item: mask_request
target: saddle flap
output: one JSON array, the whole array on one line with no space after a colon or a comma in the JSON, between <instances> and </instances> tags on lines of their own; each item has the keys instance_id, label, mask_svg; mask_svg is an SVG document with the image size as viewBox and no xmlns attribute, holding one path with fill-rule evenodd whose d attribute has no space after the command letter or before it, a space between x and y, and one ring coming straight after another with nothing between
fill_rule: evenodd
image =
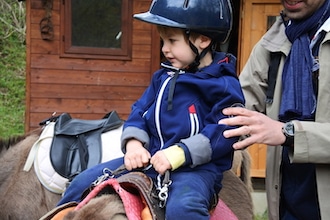
<instances>
[{"instance_id":1,"label":"saddle flap","mask_svg":"<svg viewBox=\"0 0 330 220\"><path fill-rule=\"evenodd\" d=\"M52 165L55 171L62 176L69 179L80 173L80 172L101 162L102 156L102 147L101 134L107 131L115 129L121 126L123 122L115 111L113 111L106 115L108 117L98 120L94 120L72 119L68 113L61 114L58 118L55 125L54 137L51 144L50 155Z\"/></svg>"},{"instance_id":2,"label":"saddle flap","mask_svg":"<svg viewBox=\"0 0 330 220\"><path fill-rule=\"evenodd\" d=\"M111 178L101 183L94 188L78 205L75 209L75 211L79 211L85 205L90 202L90 200L96 197L100 196L104 194L114 194L114 193L118 194L122 201L127 215L128 219L141 220L141 213L143 212L144 206L139 195L134 193L129 192L122 188L117 179L113 178Z\"/></svg>"}]
</instances>

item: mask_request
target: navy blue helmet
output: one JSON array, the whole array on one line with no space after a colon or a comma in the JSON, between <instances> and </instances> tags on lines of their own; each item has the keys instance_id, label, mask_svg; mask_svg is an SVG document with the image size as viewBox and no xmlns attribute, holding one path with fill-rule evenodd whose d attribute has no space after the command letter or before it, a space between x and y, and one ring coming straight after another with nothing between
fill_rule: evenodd
<instances>
[{"instance_id":1,"label":"navy blue helmet","mask_svg":"<svg viewBox=\"0 0 330 220\"><path fill-rule=\"evenodd\" d=\"M222 43L226 41L231 31L233 19L232 16L232 8L230 0L153 0L153 1L148 12L138 14L134 14L134 18L153 24L171 27L184 29L195 32L200 33L209 37L215 41Z\"/></svg>"}]
</instances>

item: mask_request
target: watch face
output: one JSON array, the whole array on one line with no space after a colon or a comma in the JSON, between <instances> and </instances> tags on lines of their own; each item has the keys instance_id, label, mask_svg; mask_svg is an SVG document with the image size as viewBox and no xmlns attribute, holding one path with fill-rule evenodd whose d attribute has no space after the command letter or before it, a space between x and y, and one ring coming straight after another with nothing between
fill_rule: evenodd
<instances>
[{"instance_id":1,"label":"watch face","mask_svg":"<svg viewBox=\"0 0 330 220\"><path fill-rule=\"evenodd\" d=\"M289 136L294 136L294 126L292 122L288 122L290 123L286 123L284 127L285 131L285 133Z\"/></svg>"}]
</instances>

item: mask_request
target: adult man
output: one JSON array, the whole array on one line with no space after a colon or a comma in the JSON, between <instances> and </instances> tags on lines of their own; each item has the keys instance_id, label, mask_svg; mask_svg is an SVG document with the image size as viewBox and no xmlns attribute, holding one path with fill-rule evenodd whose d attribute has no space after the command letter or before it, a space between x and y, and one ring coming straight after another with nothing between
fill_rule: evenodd
<instances>
[{"instance_id":1,"label":"adult man","mask_svg":"<svg viewBox=\"0 0 330 220\"><path fill-rule=\"evenodd\" d=\"M269 145L267 155L266 185L268 205L269 219L330 219L330 156L330 64L329 60L330 54L330 0L281 0L284 10L273 26L255 46L248 61L240 76L240 80L246 100L246 108L228 108L223 110L223 114L236 116L218 121L220 124L235 125L241 125L240 128L225 131L224 136L228 138L234 136L247 135L247 138L232 145L236 149L242 149L255 143L261 143Z\"/></svg>"}]
</instances>

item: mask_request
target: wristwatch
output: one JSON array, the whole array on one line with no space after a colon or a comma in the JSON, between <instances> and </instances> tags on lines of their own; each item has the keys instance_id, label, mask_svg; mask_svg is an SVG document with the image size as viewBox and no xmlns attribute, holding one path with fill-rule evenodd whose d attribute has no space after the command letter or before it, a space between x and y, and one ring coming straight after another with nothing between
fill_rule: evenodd
<instances>
[{"instance_id":1,"label":"wristwatch","mask_svg":"<svg viewBox=\"0 0 330 220\"><path fill-rule=\"evenodd\" d=\"M285 123L283 127L282 126L282 131L286 138L285 142L281 145L286 146L293 146L294 142L294 125L292 121L288 121L290 122Z\"/></svg>"}]
</instances>

